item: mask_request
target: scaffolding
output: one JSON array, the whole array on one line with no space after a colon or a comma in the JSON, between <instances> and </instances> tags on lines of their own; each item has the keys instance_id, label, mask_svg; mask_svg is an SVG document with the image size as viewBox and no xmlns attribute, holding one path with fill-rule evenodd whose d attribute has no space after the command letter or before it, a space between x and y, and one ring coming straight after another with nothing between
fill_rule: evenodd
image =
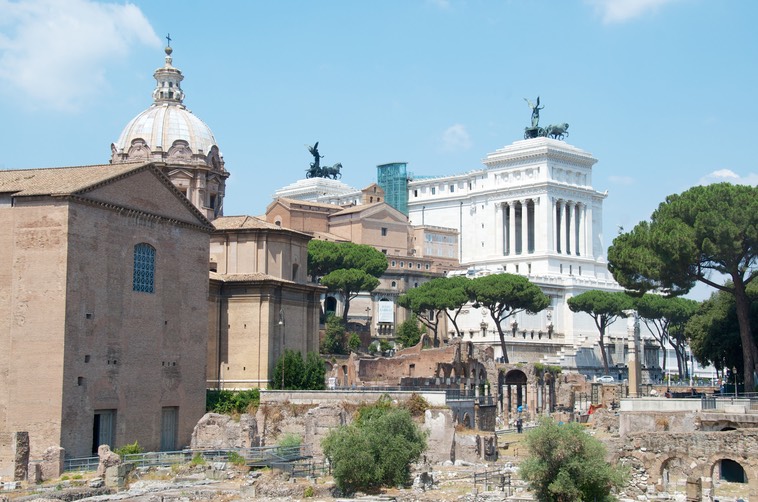
<instances>
[{"instance_id":1,"label":"scaffolding","mask_svg":"<svg viewBox=\"0 0 758 502\"><path fill-rule=\"evenodd\" d=\"M382 164L377 166L377 181L380 187L384 190L385 202L404 214L408 216L408 188L409 174L407 171L407 163L402 162Z\"/></svg>"}]
</instances>

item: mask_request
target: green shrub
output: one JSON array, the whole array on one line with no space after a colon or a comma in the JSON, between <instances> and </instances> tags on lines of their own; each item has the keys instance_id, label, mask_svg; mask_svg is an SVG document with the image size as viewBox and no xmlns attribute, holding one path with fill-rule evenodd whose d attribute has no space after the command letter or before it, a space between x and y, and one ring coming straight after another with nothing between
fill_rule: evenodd
<instances>
[{"instance_id":1,"label":"green shrub","mask_svg":"<svg viewBox=\"0 0 758 502\"><path fill-rule=\"evenodd\" d=\"M200 452L197 452L193 457L190 462L190 465L195 466L205 465L206 464L206 460L205 459Z\"/></svg>"},{"instance_id":2,"label":"green shrub","mask_svg":"<svg viewBox=\"0 0 758 502\"><path fill-rule=\"evenodd\" d=\"M303 494L304 498L310 498L314 496L314 490L312 486L308 486L304 489L304 493Z\"/></svg>"},{"instance_id":3,"label":"green shrub","mask_svg":"<svg viewBox=\"0 0 758 502\"><path fill-rule=\"evenodd\" d=\"M280 440L277 444L278 447L283 448L291 448L298 447L302 444L302 439L300 435L293 433L286 433Z\"/></svg>"},{"instance_id":4,"label":"green shrub","mask_svg":"<svg viewBox=\"0 0 758 502\"><path fill-rule=\"evenodd\" d=\"M529 485L537 500L544 501L579 500L608 502L615 499L612 495L613 490L623 487L628 477L627 469L606 463L606 449L599 440L586 433L581 424L576 423L560 424L551 419L543 419L538 427L526 435L526 443L528 450L528 457L520 466L519 471L521 476Z\"/></svg>"},{"instance_id":5,"label":"green shrub","mask_svg":"<svg viewBox=\"0 0 758 502\"><path fill-rule=\"evenodd\" d=\"M232 451L228 453L227 458L228 462L234 465L239 466L243 466L247 463L245 457L236 452Z\"/></svg>"},{"instance_id":6,"label":"green shrub","mask_svg":"<svg viewBox=\"0 0 758 502\"><path fill-rule=\"evenodd\" d=\"M139 446L138 442L136 441L132 444L128 444L116 449L115 452L121 457L126 455L139 454L144 452L143 448Z\"/></svg>"},{"instance_id":7,"label":"green shrub","mask_svg":"<svg viewBox=\"0 0 758 502\"><path fill-rule=\"evenodd\" d=\"M353 352L355 352L359 349L361 345L361 341L360 336L356 333L351 333L349 336L347 345L349 350Z\"/></svg>"},{"instance_id":8,"label":"green shrub","mask_svg":"<svg viewBox=\"0 0 758 502\"><path fill-rule=\"evenodd\" d=\"M224 390L206 390L206 411L216 413L225 414L244 413L250 411L250 409L259 405L260 399L260 392L258 388L238 391Z\"/></svg>"},{"instance_id":9,"label":"green shrub","mask_svg":"<svg viewBox=\"0 0 758 502\"><path fill-rule=\"evenodd\" d=\"M414 317L403 322L398 326L395 339L405 347L409 347L417 345L421 338L422 330L417 321Z\"/></svg>"},{"instance_id":10,"label":"green shrub","mask_svg":"<svg viewBox=\"0 0 758 502\"><path fill-rule=\"evenodd\" d=\"M340 427L331 431L322 442L324 454L330 461L336 485L345 494L373 489L384 486L391 487L402 485L408 482L411 463L417 460L426 447L426 434L422 432L407 410L392 407L389 399L383 398L373 405L360 407L355 421L350 425Z\"/></svg>"},{"instance_id":11,"label":"green shrub","mask_svg":"<svg viewBox=\"0 0 758 502\"><path fill-rule=\"evenodd\" d=\"M425 411L431 407L428 401L422 396L418 394L414 393L406 400L399 404L401 408L408 410L410 414L414 417L418 417L424 415Z\"/></svg>"}]
</instances>

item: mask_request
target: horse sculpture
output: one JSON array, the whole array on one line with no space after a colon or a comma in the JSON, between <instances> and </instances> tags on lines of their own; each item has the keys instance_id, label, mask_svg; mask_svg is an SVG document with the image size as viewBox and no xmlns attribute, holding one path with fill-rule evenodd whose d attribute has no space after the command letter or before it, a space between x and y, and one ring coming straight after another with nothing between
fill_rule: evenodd
<instances>
[{"instance_id":1,"label":"horse sculpture","mask_svg":"<svg viewBox=\"0 0 758 502\"><path fill-rule=\"evenodd\" d=\"M340 171L342 167L342 163L337 163L332 166L327 166L322 169L322 177L326 178L330 178L336 180L342 177Z\"/></svg>"},{"instance_id":2,"label":"horse sculpture","mask_svg":"<svg viewBox=\"0 0 758 502\"><path fill-rule=\"evenodd\" d=\"M569 123L562 123L560 124L550 125L545 128L545 136L555 139L561 140L565 137L569 135L568 131Z\"/></svg>"}]
</instances>

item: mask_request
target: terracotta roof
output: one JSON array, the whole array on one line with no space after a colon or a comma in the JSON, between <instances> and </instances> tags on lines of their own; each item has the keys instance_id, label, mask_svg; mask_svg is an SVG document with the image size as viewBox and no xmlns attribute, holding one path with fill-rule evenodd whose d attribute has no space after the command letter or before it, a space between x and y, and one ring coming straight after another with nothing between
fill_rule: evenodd
<instances>
[{"instance_id":1,"label":"terracotta roof","mask_svg":"<svg viewBox=\"0 0 758 502\"><path fill-rule=\"evenodd\" d=\"M0 193L6 193L10 192L20 196L51 195L66 195L81 192L111 179L141 168L149 163L142 162L138 163L111 164L71 167L13 170L6 170L0 171Z\"/></svg>"},{"instance_id":2,"label":"terracotta roof","mask_svg":"<svg viewBox=\"0 0 758 502\"><path fill-rule=\"evenodd\" d=\"M350 240L339 235L327 232L314 231L312 234L313 238L320 240L324 240L338 242L346 242Z\"/></svg>"},{"instance_id":3,"label":"terracotta roof","mask_svg":"<svg viewBox=\"0 0 758 502\"><path fill-rule=\"evenodd\" d=\"M274 202L278 201L282 202L285 206L290 206L294 204L301 205L317 207L338 211L342 209L340 205L296 199L283 197L279 197L274 200Z\"/></svg>"},{"instance_id":4,"label":"terracotta roof","mask_svg":"<svg viewBox=\"0 0 758 502\"><path fill-rule=\"evenodd\" d=\"M374 203L354 206L343 209L337 213L335 213L335 216L339 216L347 214L356 213L360 212L377 207L377 206L383 204L387 204L381 201Z\"/></svg>"},{"instance_id":5,"label":"terracotta roof","mask_svg":"<svg viewBox=\"0 0 758 502\"><path fill-rule=\"evenodd\" d=\"M287 280L271 275L260 273L236 274L221 274L214 272L209 272L209 278L225 282L237 282L260 281L271 280L286 283L294 284L294 281Z\"/></svg>"},{"instance_id":6,"label":"terracotta roof","mask_svg":"<svg viewBox=\"0 0 758 502\"><path fill-rule=\"evenodd\" d=\"M213 222L214 227L218 230L243 229L267 229L282 230L282 227L271 223L269 223L258 217L243 215L239 216L225 216L217 218Z\"/></svg>"}]
</instances>

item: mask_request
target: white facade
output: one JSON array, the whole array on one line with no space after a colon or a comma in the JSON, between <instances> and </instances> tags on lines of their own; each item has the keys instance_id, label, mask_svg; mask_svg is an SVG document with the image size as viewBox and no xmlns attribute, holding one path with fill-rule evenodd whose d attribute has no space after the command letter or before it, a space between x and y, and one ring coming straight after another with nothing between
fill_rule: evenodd
<instances>
[{"instance_id":1,"label":"white facade","mask_svg":"<svg viewBox=\"0 0 758 502\"><path fill-rule=\"evenodd\" d=\"M357 205L361 203L361 191L346 184L340 181L327 178L316 177L300 179L291 184L279 189L274 193L273 198L287 198L306 201L316 202L341 206L346 205Z\"/></svg>"},{"instance_id":2,"label":"white facade","mask_svg":"<svg viewBox=\"0 0 758 502\"><path fill-rule=\"evenodd\" d=\"M462 267L469 267L469 274L507 272L526 276L551 297L551 307L537 315L517 314L507 342L517 353L515 358L508 348L511 361L528 360L584 366L576 349L585 348L592 352L598 336L594 322L588 315L571 313L566 302L568 298L592 289L615 291L621 290L607 269L602 224L602 203L607 195L592 188L592 169L597 160L589 153L558 140L540 137L516 142L490 154L483 160L485 168L458 175L409 182L409 217L412 225L434 225L455 228L459 231L459 256ZM466 337L476 342L492 344L498 357L502 354L495 326L488 313L472 307L463 316L461 324ZM622 341L627 330L622 320L611 326L606 342L612 351L611 339Z\"/></svg>"}]
</instances>

